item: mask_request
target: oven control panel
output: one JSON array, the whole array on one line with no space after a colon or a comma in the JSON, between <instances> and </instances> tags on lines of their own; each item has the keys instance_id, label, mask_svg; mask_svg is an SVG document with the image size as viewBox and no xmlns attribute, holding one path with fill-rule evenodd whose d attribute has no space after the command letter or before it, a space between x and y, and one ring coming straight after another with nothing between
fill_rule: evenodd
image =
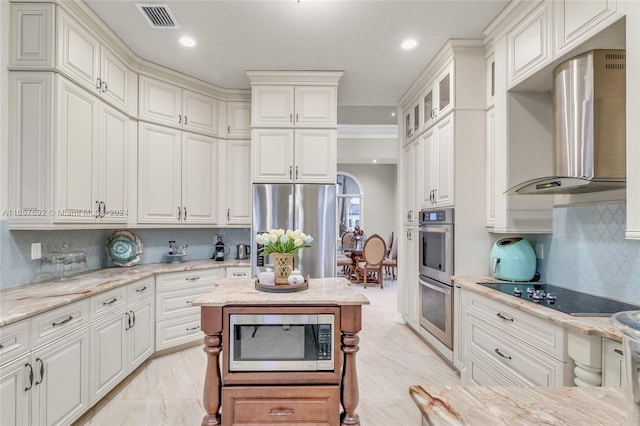
<instances>
[{"instance_id":1,"label":"oven control panel","mask_svg":"<svg viewBox=\"0 0 640 426\"><path fill-rule=\"evenodd\" d=\"M432 223L453 223L453 209L444 209L440 210L424 210L420 211L419 221L421 225Z\"/></svg>"}]
</instances>

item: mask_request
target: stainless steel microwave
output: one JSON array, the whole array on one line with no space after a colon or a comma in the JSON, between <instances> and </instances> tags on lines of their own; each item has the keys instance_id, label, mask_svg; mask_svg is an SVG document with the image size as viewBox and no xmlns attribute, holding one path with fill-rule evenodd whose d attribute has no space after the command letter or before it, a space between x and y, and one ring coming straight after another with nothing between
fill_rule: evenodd
<instances>
[{"instance_id":1,"label":"stainless steel microwave","mask_svg":"<svg viewBox=\"0 0 640 426\"><path fill-rule=\"evenodd\" d=\"M265 371L334 371L334 346L335 321L334 314L264 314L231 314L229 321L230 328L229 367L230 372Z\"/></svg>"}]
</instances>

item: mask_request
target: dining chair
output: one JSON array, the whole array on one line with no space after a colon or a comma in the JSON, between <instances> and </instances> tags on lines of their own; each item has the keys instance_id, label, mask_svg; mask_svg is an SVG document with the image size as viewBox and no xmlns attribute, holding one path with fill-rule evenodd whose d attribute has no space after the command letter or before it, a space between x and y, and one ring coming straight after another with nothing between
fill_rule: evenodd
<instances>
[{"instance_id":1,"label":"dining chair","mask_svg":"<svg viewBox=\"0 0 640 426\"><path fill-rule=\"evenodd\" d=\"M397 240L393 240L391 248L388 255L384 258L383 262L383 266L385 270L385 274L389 276L390 275L394 279L396 278L397 262L397 244L398 244Z\"/></svg>"},{"instance_id":2,"label":"dining chair","mask_svg":"<svg viewBox=\"0 0 640 426\"><path fill-rule=\"evenodd\" d=\"M372 236L368 237L364 245L362 253L362 260L357 263L356 268L357 276L362 277L364 288L366 288L368 283L374 283L379 284L382 289L383 287L382 264L385 256L386 248L385 241L377 234L373 234Z\"/></svg>"},{"instance_id":3,"label":"dining chair","mask_svg":"<svg viewBox=\"0 0 640 426\"><path fill-rule=\"evenodd\" d=\"M353 258L349 255L355 244L354 243L353 236L350 232L346 232L341 236L342 246L341 252L337 253L336 262L338 267L342 267L343 275L348 276L351 274L353 263Z\"/></svg>"}]
</instances>

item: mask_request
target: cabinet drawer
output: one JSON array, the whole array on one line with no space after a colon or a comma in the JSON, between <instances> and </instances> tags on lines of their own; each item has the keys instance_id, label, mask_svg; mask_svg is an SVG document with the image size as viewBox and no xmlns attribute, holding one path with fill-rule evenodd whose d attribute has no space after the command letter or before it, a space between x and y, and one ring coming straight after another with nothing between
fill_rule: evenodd
<instances>
[{"instance_id":1,"label":"cabinet drawer","mask_svg":"<svg viewBox=\"0 0 640 426\"><path fill-rule=\"evenodd\" d=\"M125 308L127 304L127 286L122 286L103 293L98 294L90 298L90 310L91 320L94 321L108 314Z\"/></svg>"},{"instance_id":2,"label":"cabinet drawer","mask_svg":"<svg viewBox=\"0 0 640 426\"><path fill-rule=\"evenodd\" d=\"M29 320L23 320L0 328L0 364L17 357L29 351Z\"/></svg>"},{"instance_id":3,"label":"cabinet drawer","mask_svg":"<svg viewBox=\"0 0 640 426\"><path fill-rule=\"evenodd\" d=\"M157 320L193 313L199 312L200 308L197 306L193 306L192 303L199 295L210 292L212 288L208 285L206 285L179 291L169 292L162 294L157 294L156 305L156 316Z\"/></svg>"},{"instance_id":4,"label":"cabinet drawer","mask_svg":"<svg viewBox=\"0 0 640 426\"><path fill-rule=\"evenodd\" d=\"M205 337L200 328L200 311L193 314L171 319L160 321L156 323L156 350L160 350L170 348L185 343L201 340Z\"/></svg>"},{"instance_id":5,"label":"cabinet drawer","mask_svg":"<svg viewBox=\"0 0 640 426\"><path fill-rule=\"evenodd\" d=\"M512 375L501 365L491 360L485 359L481 354L474 350L467 352L467 362L465 367L461 374L461 384L464 386L470 385L481 386L525 386L526 382L520 380Z\"/></svg>"},{"instance_id":6,"label":"cabinet drawer","mask_svg":"<svg viewBox=\"0 0 640 426\"><path fill-rule=\"evenodd\" d=\"M249 267L227 267L226 270L226 278L249 278L251 274L251 268Z\"/></svg>"},{"instance_id":7,"label":"cabinet drawer","mask_svg":"<svg viewBox=\"0 0 640 426\"><path fill-rule=\"evenodd\" d=\"M183 289L206 283L212 283L224 277L225 273L225 268L218 268L216 269L181 272L163 274L156 277L157 292L163 292L167 290Z\"/></svg>"},{"instance_id":8,"label":"cabinet drawer","mask_svg":"<svg viewBox=\"0 0 640 426\"><path fill-rule=\"evenodd\" d=\"M142 280L137 281L128 285L127 288L127 298L129 305L138 301L153 297L154 291L155 281L154 277L149 277Z\"/></svg>"},{"instance_id":9,"label":"cabinet drawer","mask_svg":"<svg viewBox=\"0 0 640 426\"><path fill-rule=\"evenodd\" d=\"M66 335L89 324L89 298L84 300L41 314L31 319L31 348L33 349L44 344Z\"/></svg>"},{"instance_id":10,"label":"cabinet drawer","mask_svg":"<svg viewBox=\"0 0 640 426\"><path fill-rule=\"evenodd\" d=\"M281 387L257 386L255 387L224 387L222 391L222 406L225 407L222 416L222 426L233 425L285 424L308 425L339 425L339 386L287 386Z\"/></svg>"},{"instance_id":11,"label":"cabinet drawer","mask_svg":"<svg viewBox=\"0 0 640 426\"><path fill-rule=\"evenodd\" d=\"M469 313L467 319L467 333L471 347L481 352L494 363L502 366L521 377L530 385L543 386L563 386L564 364L526 345Z\"/></svg>"},{"instance_id":12,"label":"cabinet drawer","mask_svg":"<svg viewBox=\"0 0 640 426\"><path fill-rule=\"evenodd\" d=\"M564 329L556 326L547 321L501 303L497 302L475 293L470 293L467 307L468 311L506 333L562 361L566 361L566 334Z\"/></svg>"},{"instance_id":13,"label":"cabinet drawer","mask_svg":"<svg viewBox=\"0 0 640 426\"><path fill-rule=\"evenodd\" d=\"M623 345L620 343L604 337L602 340L602 361L603 365L602 372L602 386L607 387L626 387L626 369L623 352Z\"/></svg>"}]
</instances>

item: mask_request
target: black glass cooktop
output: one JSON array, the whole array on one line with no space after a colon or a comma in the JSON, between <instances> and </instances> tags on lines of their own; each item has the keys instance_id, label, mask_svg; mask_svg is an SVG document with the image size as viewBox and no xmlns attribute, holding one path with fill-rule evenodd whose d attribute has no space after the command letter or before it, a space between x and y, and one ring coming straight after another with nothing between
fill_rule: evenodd
<instances>
[{"instance_id":1,"label":"black glass cooktop","mask_svg":"<svg viewBox=\"0 0 640 426\"><path fill-rule=\"evenodd\" d=\"M519 282L521 283L478 283L482 285L504 293L508 294L575 316L609 316L614 313L622 311L635 310L640 310L640 306L625 303L614 300L587 294L543 283Z\"/></svg>"}]
</instances>

